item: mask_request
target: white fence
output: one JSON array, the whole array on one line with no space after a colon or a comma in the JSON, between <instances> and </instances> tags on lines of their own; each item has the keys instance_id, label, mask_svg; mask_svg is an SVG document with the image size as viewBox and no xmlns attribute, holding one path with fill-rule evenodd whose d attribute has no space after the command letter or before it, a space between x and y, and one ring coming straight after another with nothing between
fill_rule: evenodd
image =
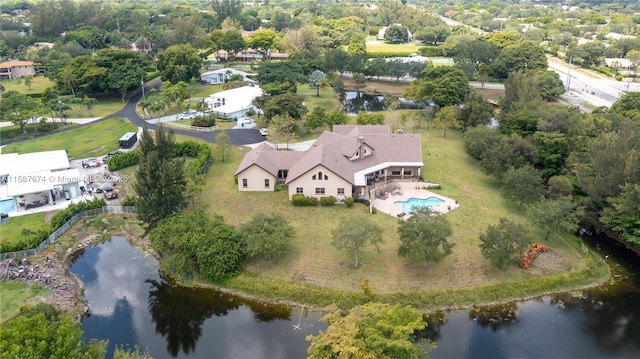
<instances>
[{"instance_id":1,"label":"white fence","mask_svg":"<svg viewBox=\"0 0 640 359\"><path fill-rule=\"evenodd\" d=\"M136 213L136 208L132 206L105 206L101 208L80 212L75 215L68 221L55 231L36 248L12 252L0 253L0 260L14 258L23 258L38 254L48 247L52 243L60 237L74 224L80 219L94 216L100 214L108 213L117 214L127 214Z\"/></svg>"},{"instance_id":2,"label":"white fence","mask_svg":"<svg viewBox=\"0 0 640 359\"><path fill-rule=\"evenodd\" d=\"M212 132L217 130L219 126L204 127L200 127L187 125L175 122L163 122L157 124L160 125L174 127L191 131L202 132Z\"/></svg>"}]
</instances>

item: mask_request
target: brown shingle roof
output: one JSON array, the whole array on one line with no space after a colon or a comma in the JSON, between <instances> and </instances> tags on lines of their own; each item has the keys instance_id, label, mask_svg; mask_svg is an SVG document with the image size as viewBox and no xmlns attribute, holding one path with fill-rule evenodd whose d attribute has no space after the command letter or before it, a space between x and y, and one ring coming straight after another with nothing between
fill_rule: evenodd
<instances>
[{"instance_id":1,"label":"brown shingle roof","mask_svg":"<svg viewBox=\"0 0 640 359\"><path fill-rule=\"evenodd\" d=\"M247 153L244 157L235 174L236 176L251 166L255 164L267 172L277 177L278 170L288 169L300 158L304 155L304 152L286 151L279 151L273 148L268 143L262 143Z\"/></svg>"}]
</instances>

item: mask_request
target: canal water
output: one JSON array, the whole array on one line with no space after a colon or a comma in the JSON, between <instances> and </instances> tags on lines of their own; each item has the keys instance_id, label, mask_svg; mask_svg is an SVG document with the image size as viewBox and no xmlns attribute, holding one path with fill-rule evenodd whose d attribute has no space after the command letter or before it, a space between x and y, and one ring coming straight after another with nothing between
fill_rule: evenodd
<instances>
[{"instance_id":1,"label":"canal water","mask_svg":"<svg viewBox=\"0 0 640 359\"><path fill-rule=\"evenodd\" d=\"M349 115L354 116L360 111L371 112L385 111L387 107L385 103L384 96L364 94L365 93L354 91L344 91L342 94L343 102L342 100L343 111ZM402 98L398 98L399 102L395 108L398 109L416 109L425 108L424 104Z\"/></svg>"},{"instance_id":2,"label":"canal water","mask_svg":"<svg viewBox=\"0 0 640 359\"><path fill-rule=\"evenodd\" d=\"M320 321L321 314L286 306L266 305L210 290L184 288L173 284L159 275L157 261L121 237L114 237L109 241L80 251L72 263L70 271L83 281L91 315L83 319L82 326L86 338L109 339L109 358L116 346L146 348L154 358L305 358L308 344L305 337L326 328L326 324ZM421 335L435 341L439 347L429 354L434 358L637 358L640 352L640 284L638 260L614 247L605 248L606 241L593 246L609 257L615 278L608 284L593 290L579 291L497 306L439 313L428 318L429 326Z\"/></svg>"}]
</instances>

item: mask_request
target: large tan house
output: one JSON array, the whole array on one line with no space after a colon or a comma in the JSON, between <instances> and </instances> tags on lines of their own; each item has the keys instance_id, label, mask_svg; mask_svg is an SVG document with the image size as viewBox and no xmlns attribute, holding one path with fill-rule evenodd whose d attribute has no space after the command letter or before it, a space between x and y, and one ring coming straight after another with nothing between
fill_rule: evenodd
<instances>
[{"instance_id":1,"label":"large tan house","mask_svg":"<svg viewBox=\"0 0 640 359\"><path fill-rule=\"evenodd\" d=\"M380 125L357 126L353 125L335 125L332 131L325 131L307 151L279 151L264 142L247 153L236 172L239 191L274 191L277 182L288 186L289 200L296 194L315 197L332 196L341 201L349 197L369 199L371 190L381 184L391 181L418 181L423 163L421 144L419 135L411 134L391 134L388 126Z\"/></svg>"},{"instance_id":2,"label":"large tan house","mask_svg":"<svg viewBox=\"0 0 640 359\"><path fill-rule=\"evenodd\" d=\"M30 61L9 61L0 64L0 80L10 80L27 76L31 76L35 75L34 63Z\"/></svg>"}]
</instances>

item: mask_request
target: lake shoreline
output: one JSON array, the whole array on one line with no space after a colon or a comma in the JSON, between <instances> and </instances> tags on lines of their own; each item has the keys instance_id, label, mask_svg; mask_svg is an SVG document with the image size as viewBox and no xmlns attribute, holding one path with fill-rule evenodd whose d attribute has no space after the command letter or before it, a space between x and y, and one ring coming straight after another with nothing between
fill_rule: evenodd
<instances>
[{"instance_id":1,"label":"lake shoreline","mask_svg":"<svg viewBox=\"0 0 640 359\"><path fill-rule=\"evenodd\" d=\"M90 312L83 294L84 290L82 282L69 271L72 260L83 249L106 241L115 236L122 236L135 246L159 260L159 256L153 249L147 238L141 238L142 228L133 217L110 215L100 217L88 218L77 223L69 232L53 245L38 256L29 258L30 262L42 265L49 260L49 266L56 266L55 272L65 276L75 284L65 296L54 294L43 300L54 305L78 320ZM486 306L492 306L529 300L545 296L584 290L601 286L611 278L611 271L606 263L600 258L601 263L607 266L607 275L589 283L541 291L525 295L513 295L503 299L486 301L453 303L445 305L420 305L416 307L426 314L470 309ZM270 298L259 291L243 290L233 278L224 284L182 281L169 274L179 286L198 288L208 288L241 298L268 304L298 307L320 312L326 312L326 305L320 305L311 300L306 302L295 300L295 296L275 298ZM353 306L367 302L360 292L341 290L325 287L319 287L325 292L331 292L335 297L334 303L344 299L345 295L350 297L351 306L342 305L340 309L347 310ZM370 301L375 301L393 304L410 305L404 297L410 294L400 292L374 293ZM238 277L245 279L249 277L254 283L263 283L273 279L256 273L244 271ZM289 285L294 284L307 291L311 290L312 286L288 281L278 278L277 282L288 282ZM455 288L445 290L449 292L461 292L478 289L476 288ZM435 296L438 291L425 291L420 294ZM73 294L74 303L69 303L69 294ZM100 232L96 227L103 227ZM492 290L489 286L485 290ZM115 222L112 218L118 218Z\"/></svg>"}]
</instances>

